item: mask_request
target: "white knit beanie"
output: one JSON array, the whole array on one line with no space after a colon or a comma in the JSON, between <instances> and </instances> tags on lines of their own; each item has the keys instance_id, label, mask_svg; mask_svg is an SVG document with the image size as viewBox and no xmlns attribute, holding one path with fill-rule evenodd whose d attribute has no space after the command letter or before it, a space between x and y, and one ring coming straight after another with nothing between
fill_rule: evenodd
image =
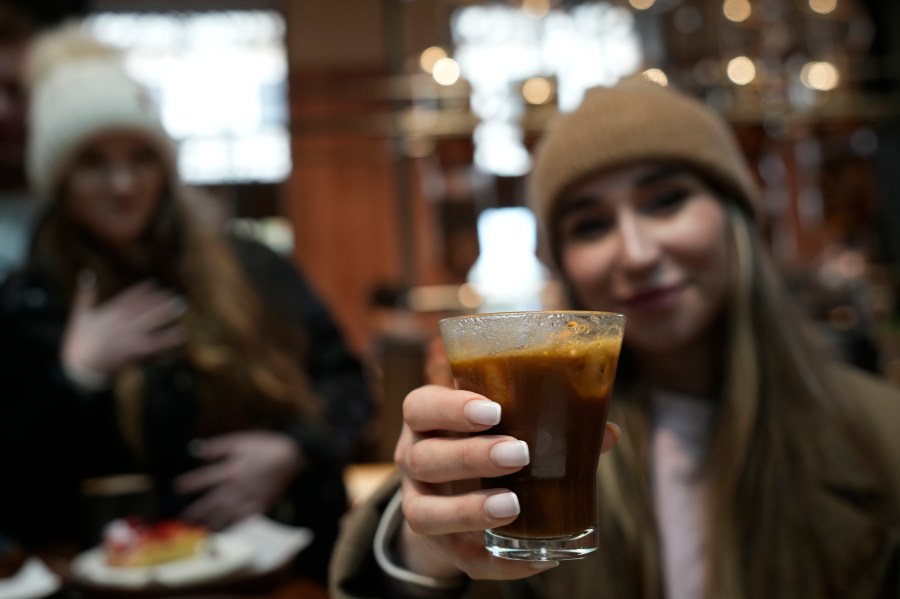
<instances>
[{"instance_id":1,"label":"white knit beanie","mask_svg":"<svg viewBox=\"0 0 900 599\"><path fill-rule=\"evenodd\" d=\"M88 140L100 134L113 131L126 131L140 135L156 149L172 181L176 179L176 156L172 141L162 125L156 106L143 87L125 72L121 52L88 36L79 25L67 24L38 37L30 53L27 73L30 83L29 135L26 159L29 180L34 192L46 200L54 198L67 165Z\"/></svg>"}]
</instances>

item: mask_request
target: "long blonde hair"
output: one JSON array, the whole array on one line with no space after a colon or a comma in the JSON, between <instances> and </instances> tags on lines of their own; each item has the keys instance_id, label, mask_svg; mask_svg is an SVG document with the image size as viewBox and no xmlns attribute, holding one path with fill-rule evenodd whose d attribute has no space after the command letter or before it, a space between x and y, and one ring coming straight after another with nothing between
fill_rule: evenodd
<instances>
[{"instance_id":1,"label":"long blonde hair","mask_svg":"<svg viewBox=\"0 0 900 599\"><path fill-rule=\"evenodd\" d=\"M73 297L78 273L86 268L96 273L99 301L108 299L130 285L147 278L184 296L189 308L182 321L188 333L184 347L125 369L116 376L114 390L119 407L119 423L126 440L138 456L144 455L141 420L146 366L183 358L195 372L200 404L199 435L227 432L249 425L260 426L272 425L287 413L310 419L318 418L322 410L302 367L306 351L304 331L283 321L266 308L219 231L206 225L192 212L190 194L176 183L168 190L139 250L128 256L115 255L69 218L59 201L52 206L36 237L35 255L57 273L67 297Z\"/></svg>"},{"instance_id":2,"label":"long blonde hair","mask_svg":"<svg viewBox=\"0 0 900 599\"><path fill-rule=\"evenodd\" d=\"M781 287L756 227L741 209L726 204L732 254L731 294L726 320L726 363L705 466L709 502L707 547L709 559L708 598L835 596L849 583L855 566L829 550L829 523L822 491L824 470L829 466L827 443L838 439L844 449L866 456L870 450L842 413L842 408L826 383L828 356ZM649 428L645 399L637 376L626 367L620 374L619 394L612 402L610 418L623 426L622 440L610 459L600 460L600 489L605 516L604 531L623 544L617 566L634 575L624 583L630 596L659 597L663 590L657 529L647 524L655 521L647 472ZM879 535L878 514L872 514L871 536Z\"/></svg>"}]
</instances>

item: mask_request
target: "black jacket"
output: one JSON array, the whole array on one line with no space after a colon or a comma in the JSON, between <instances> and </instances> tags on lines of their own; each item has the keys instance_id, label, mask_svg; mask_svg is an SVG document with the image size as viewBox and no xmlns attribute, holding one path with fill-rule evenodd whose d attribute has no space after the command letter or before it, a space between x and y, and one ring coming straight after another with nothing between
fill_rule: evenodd
<instances>
[{"instance_id":1,"label":"black jacket","mask_svg":"<svg viewBox=\"0 0 900 599\"><path fill-rule=\"evenodd\" d=\"M142 368L146 383L142 415L147 456L140 460L128 447L120 433L112 392L84 393L75 388L64 374L58 356L69 308L52 273L32 262L9 277L0 288L0 481L0 529L32 546L61 539L76 539L87 545L97 538L86 538L78 523L84 519L78 485L86 478L121 473L143 472L152 476L161 495L155 507L159 515L173 515L190 500L171 492L171 478L198 465L187 451L188 442L196 437L198 409L192 369L182 359L156 360ZM234 238L232 248L263 299L275 313L304 330L308 344L304 367L315 390L327 405L326 423L314 427L298 419L283 421L276 428L296 439L311 464L294 482L278 514L290 524L313 528L316 540L297 560L304 569L322 579L337 529L337 521L347 506L341 471L372 408L363 368L349 350L329 313L293 265L262 245Z\"/></svg>"}]
</instances>

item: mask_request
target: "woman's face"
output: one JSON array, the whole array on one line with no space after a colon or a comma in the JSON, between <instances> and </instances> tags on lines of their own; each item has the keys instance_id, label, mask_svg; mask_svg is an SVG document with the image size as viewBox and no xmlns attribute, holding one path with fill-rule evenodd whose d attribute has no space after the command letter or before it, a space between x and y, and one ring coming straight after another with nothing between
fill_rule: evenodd
<instances>
[{"instance_id":1,"label":"woman's face","mask_svg":"<svg viewBox=\"0 0 900 599\"><path fill-rule=\"evenodd\" d=\"M138 135L121 132L102 134L90 140L75 157L63 179L63 205L70 217L108 246L121 249L134 245L142 237L158 210L166 182L165 169L153 148Z\"/></svg>"},{"instance_id":2,"label":"woman's face","mask_svg":"<svg viewBox=\"0 0 900 599\"><path fill-rule=\"evenodd\" d=\"M683 169L664 165L628 166L597 175L578 184L563 196L557 221L562 267L576 297L586 309L614 311L625 314L628 346L637 352L668 353L687 346L709 330L725 306L728 294L730 261L726 214L722 202L700 178Z\"/></svg>"}]
</instances>

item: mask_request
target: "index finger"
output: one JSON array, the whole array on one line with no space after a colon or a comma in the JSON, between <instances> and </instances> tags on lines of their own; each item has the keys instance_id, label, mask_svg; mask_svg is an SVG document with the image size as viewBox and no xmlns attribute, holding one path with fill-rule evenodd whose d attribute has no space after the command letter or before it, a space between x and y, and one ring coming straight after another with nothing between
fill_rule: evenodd
<instances>
[{"instance_id":1,"label":"index finger","mask_svg":"<svg viewBox=\"0 0 900 599\"><path fill-rule=\"evenodd\" d=\"M411 430L417 433L425 433L433 431L445 431L465 433L481 432L499 423L501 415L501 405L479 394L468 391L453 389L436 385L428 385L415 389L406 396L403 405L403 419Z\"/></svg>"},{"instance_id":2,"label":"index finger","mask_svg":"<svg viewBox=\"0 0 900 599\"><path fill-rule=\"evenodd\" d=\"M78 274L77 286L72 304L72 312L73 316L83 314L93 308L97 300L96 275L91 270L85 270Z\"/></svg>"},{"instance_id":3,"label":"index finger","mask_svg":"<svg viewBox=\"0 0 900 599\"><path fill-rule=\"evenodd\" d=\"M217 462L210 465L197 468L180 475L174 480L174 486L179 492L186 493L198 492L219 484L229 478L229 471L227 465L221 462Z\"/></svg>"}]
</instances>

